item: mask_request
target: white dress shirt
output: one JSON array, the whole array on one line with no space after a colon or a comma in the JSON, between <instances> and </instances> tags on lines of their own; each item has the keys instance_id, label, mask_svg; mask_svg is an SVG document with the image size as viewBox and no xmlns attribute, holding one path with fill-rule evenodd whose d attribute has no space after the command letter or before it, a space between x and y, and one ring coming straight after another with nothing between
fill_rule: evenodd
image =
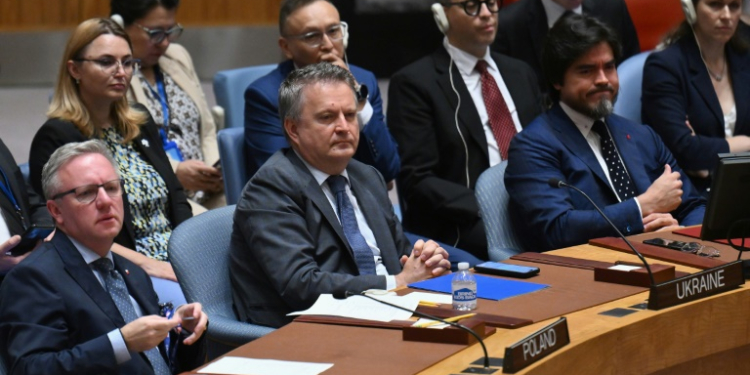
<instances>
[{"instance_id":1,"label":"white dress shirt","mask_svg":"<svg viewBox=\"0 0 750 375\"><path fill-rule=\"evenodd\" d=\"M560 105L563 110L573 122L586 140L594 154L609 183L610 187L620 202L621 200L613 187L612 181L610 177L609 170L601 151L601 138L599 134L592 130L595 120L587 116L576 111L563 102L561 100ZM642 217L642 212L640 204L637 198L634 198L640 213ZM604 118L599 120L604 122Z\"/></svg>"},{"instance_id":2,"label":"white dress shirt","mask_svg":"<svg viewBox=\"0 0 750 375\"><path fill-rule=\"evenodd\" d=\"M557 3L552 0L541 0L547 17L548 24L548 28L552 28L559 18L567 11L564 7ZM580 5L571 11L577 14L582 14L582 5ZM601 1L608 1L606 0L598 0Z\"/></svg>"},{"instance_id":3,"label":"white dress shirt","mask_svg":"<svg viewBox=\"0 0 750 375\"><path fill-rule=\"evenodd\" d=\"M373 253L376 269L376 274L386 276L386 280L387 284L386 289L391 290L397 286L395 276L389 274L382 260L381 253L373 233L364 216L358 202L351 189L351 182L345 169L341 174L347 181L345 191L353 207L359 230ZM297 153L297 156L300 158L316 180L332 207L334 212L339 220L337 206L337 200L326 181L330 175L314 167L308 163Z\"/></svg>"},{"instance_id":4,"label":"white dress shirt","mask_svg":"<svg viewBox=\"0 0 750 375\"><path fill-rule=\"evenodd\" d=\"M502 160L498 145L491 128L489 121L489 117L482 94L481 75L476 69L476 64L481 59L451 45L446 37L443 42L444 46L458 69L467 88L478 113L483 127L488 146L488 150L490 166L498 165ZM489 46L483 58L487 63L487 70L495 80L511 115L516 131L520 132L522 129L515 104L494 60L490 54ZM465 102L461 105L467 105Z\"/></svg>"}]
</instances>

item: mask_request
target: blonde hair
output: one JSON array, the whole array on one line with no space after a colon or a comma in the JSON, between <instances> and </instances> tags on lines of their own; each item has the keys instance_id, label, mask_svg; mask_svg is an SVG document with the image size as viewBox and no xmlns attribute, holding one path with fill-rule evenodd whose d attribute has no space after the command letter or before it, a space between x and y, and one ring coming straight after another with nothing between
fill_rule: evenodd
<instances>
[{"instance_id":1,"label":"blonde hair","mask_svg":"<svg viewBox=\"0 0 750 375\"><path fill-rule=\"evenodd\" d=\"M105 34L111 34L125 39L132 51L132 47L129 37L121 27L109 18L94 18L82 22L75 30L68 41L60 66L54 94L47 113L48 118L57 118L73 123L85 137L91 138L97 135L99 130L92 123L89 112L81 98L78 85L70 74L68 68L68 61L75 60L81 58L83 52L94 39ZM111 106L111 115L115 120L115 128L122 136L125 142L129 142L139 135L140 125L145 123L148 118L148 114L131 108L125 95Z\"/></svg>"}]
</instances>

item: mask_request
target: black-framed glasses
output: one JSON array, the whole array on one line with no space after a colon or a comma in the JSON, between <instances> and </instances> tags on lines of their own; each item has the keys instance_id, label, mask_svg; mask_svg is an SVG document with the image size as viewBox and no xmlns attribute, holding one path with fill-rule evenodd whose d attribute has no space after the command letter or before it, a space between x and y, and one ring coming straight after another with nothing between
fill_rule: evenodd
<instances>
[{"instance_id":1,"label":"black-framed glasses","mask_svg":"<svg viewBox=\"0 0 750 375\"><path fill-rule=\"evenodd\" d=\"M93 184L80 186L70 190L56 194L52 198L54 201L69 194L74 194L74 198L79 202L85 204L90 204L97 198L100 188L104 188L105 191L110 198L116 198L121 196L123 180L121 179L116 179L108 181L101 184Z\"/></svg>"},{"instance_id":2,"label":"black-framed glasses","mask_svg":"<svg viewBox=\"0 0 750 375\"><path fill-rule=\"evenodd\" d=\"M143 30L148 34L149 38L152 43L157 44L161 43L164 39L168 39L170 43L173 42L179 38L182 33L184 29L179 23L167 30L161 28L157 28L151 29L136 23L133 24L137 26Z\"/></svg>"},{"instance_id":3,"label":"black-framed glasses","mask_svg":"<svg viewBox=\"0 0 750 375\"><path fill-rule=\"evenodd\" d=\"M681 247L681 251L690 253L705 257L720 257L720 251L715 248L710 246L706 246L696 242L690 242Z\"/></svg>"},{"instance_id":4,"label":"black-framed glasses","mask_svg":"<svg viewBox=\"0 0 750 375\"><path fill-rule=\"evenodd\" d=\"M100 57L102 58L90 59L82 58L74 59L74 61L83 62L90 62L95 64L105 73L114 75L118 70L121 67L126 74L131 74L139 69L141 60L133 58L126 58L122 60L118 60L112 57Z\"/></svg>"},{"instance_id":5,"label":"black-framed glasses","mask_svg":"<svg viewBox=\"0 0 750 375\"><path fill-rule=\"evenodd\" d=\"M302 34L294 35L285 35L284 38L296 39L301 41L312 48L316 48L323 44L325 34L331 42L337 42L343 39L346 29L348 26L344 21L328 28L325 32L321 31L313 31Z\"/></svg>"},{"instance_id":6,"label":"black-framed glasses","mask_svg":"<svg viewBox=\"0 0 750 375\"><path fill-rule=\"evenodd\" d=\"M449 7L461 5L468 16L474 17L478 15L481 10L481 6L484 4L491 13L498 13L502 5L502 0L466 0L468 1L454 2L443 2L443 6Z\"/></svg>"}]
</instances>

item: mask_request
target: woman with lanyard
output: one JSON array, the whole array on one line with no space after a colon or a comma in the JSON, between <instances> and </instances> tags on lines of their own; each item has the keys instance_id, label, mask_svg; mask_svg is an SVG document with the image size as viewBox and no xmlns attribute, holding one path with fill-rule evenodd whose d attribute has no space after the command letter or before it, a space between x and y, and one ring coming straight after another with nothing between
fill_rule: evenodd
<instances>
[{"instance_id":1,"label":"woman with lanyard","mask_svg":"<svg viewBox=\"0 0 750 375\"><path fill-rule=\"evenodd\" d=\"M173 229L179 224L192 216L190 205L163 149L158 127L145 108L137 104L131 107L125 97L132 74L138 69L138 60L133 57L128 36L119 25L110 19L91 19L80 24L72 34L66 46L47 120L34 137L29 158L31 187L43 195L41 177L43 167L55 150L64 144L95 139L104 140L115 159L124 185L123 203L124 215L122 230L115 239L112 251L141 266L152 278L154 288L162 302L170 301L177 306L185 302L167 253L167 245Z\"/></svg>"},{"instance_id":2,"label":"woman with lanyard","mask_svg":"<svg viewBox=\"0 0 750 375\"><path fill-rule=\"evenodd\" d=\"M193 206L194 214L204 211L198 204L210 209L225 205L222 176L217 163L219 159L215 125L189 54L181 45L171 43L181 35L183 28L174 20L179 0L111 0L112 18L122 25L132 40L134 57L141 60L141 69L131 79L130 100L145 105L160 127L160 132L165 150L169 156L177 177L185 188Z\"/></svg>"}]
</instances>

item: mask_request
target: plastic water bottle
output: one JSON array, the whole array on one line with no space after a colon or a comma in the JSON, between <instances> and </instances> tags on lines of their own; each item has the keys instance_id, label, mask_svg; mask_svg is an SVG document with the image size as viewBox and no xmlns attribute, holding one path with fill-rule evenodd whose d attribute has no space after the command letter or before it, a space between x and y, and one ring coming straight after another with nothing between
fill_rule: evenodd
<instances>
[{"instance_id":1,"label":"plastic water bottle","mask_svg":"<svg viewBox=\"0 0 750 375\"><path fill-rule=\"evenodd\" d=\"M466 262L462 262L458 264L459 271L452 277L452 289L453 309L461 311L470 311L476 309L477 302L476 299L476 292L477 288L475 276L469 270L469 264Z\"/></svg>"}]
</instances>

